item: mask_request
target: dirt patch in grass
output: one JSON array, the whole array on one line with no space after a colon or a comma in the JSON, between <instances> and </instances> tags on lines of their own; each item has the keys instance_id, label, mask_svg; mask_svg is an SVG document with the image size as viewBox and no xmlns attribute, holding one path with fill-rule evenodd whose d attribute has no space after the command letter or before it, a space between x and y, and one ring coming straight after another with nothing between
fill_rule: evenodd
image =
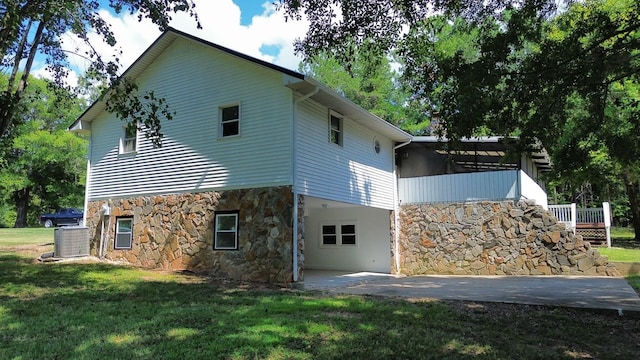
<instances>
[{"instance_id":1,"label":"dirt patch in grass","mask_svg":"<svg viewBox=\"0 0 640 360\"><path fill-rule=\"evenodd\" d=\"M27 258L33 259L34 263L38 262L37 258L43 254L53 252L53 243L45 243L41 244L35 244L13 245L0 246L0 253L4 252L11 253L18 253L23 256Z\"/></svg>"}]
</instances>

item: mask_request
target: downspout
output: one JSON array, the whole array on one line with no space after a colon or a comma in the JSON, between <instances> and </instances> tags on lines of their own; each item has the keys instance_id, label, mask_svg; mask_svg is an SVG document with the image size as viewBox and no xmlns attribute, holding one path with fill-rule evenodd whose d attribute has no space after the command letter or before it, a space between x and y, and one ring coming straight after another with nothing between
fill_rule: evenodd
<instances>
[{"instance_id":1,"label":"downspout","mask_svg":"<svg viewBox=\"0 0 640 360\"><path fill-rule=\"evenodd\" d=\"M319 92L320 88L316 86L313 91L295 100L293 108L292 135L292 162L291 166L292 172L293 202L293 242L292 246L293 256L293 282L297 282L299 273L298 264L298 236L299 230L298 226L299 210L299 203L297 187L297 123L297 107L299 103L313 96Z\"/></svg>"},{"instance_id":2,"label":"downspout","mask_svg":"<svg viewBox=\"0 0 640 360\"><path fill-rule=\"evenodd\" d=\"M515 170L517 171L516 175L516 189L518 193L516 194L515 198L519 200L525 199L526 201L526 196L524 196L522 187L521 174L522 170Z\"/></svg>"},{"instance_id":3,"label":"downspout","mask_svg":"<svg viewBox=\"0 0 640 360\"><path fill-rule=\"evenodd\" d=\"M412 142L410 140L393 147L392 159L394 183L393 184L394 189L393 190L394 214L394 250L395 268L395 272L397 275L400 271L399 244L399 221L400 223L399 212L400 208L399 207L398 180L396 160L396 150Z\"/></svg>"},{"instance_id":4,"label":"downspout","mask_svg":"<svg viewBox=\"0 0 640 360\"><path fill-rule=\"evenodd\" d=\"M86 177L84 205L83 214L83 225L86 226L87 222L88 201L91 188L90 186L91 182L91 170L92 148L92 141L90 136L88 141L87 168Z\"/></svg>"}]
</instances>

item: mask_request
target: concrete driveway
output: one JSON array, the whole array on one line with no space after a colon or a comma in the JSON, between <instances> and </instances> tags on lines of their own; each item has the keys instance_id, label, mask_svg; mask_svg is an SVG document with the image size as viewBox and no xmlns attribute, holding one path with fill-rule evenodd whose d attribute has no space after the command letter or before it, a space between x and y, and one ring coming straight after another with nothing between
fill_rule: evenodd
<instances>
[{"instance_id":1,"label":"concrete driveway","mask_svg":"<svg viewBox=\"0 0 640 360\"><path fill-rule=\"evenodd\" d=\"M617 310L640 312L640 297L627 282L624 278L563 276L457 276L439 275L400 277L394 275L362 272L358 273L305 270L304 289L327 291L333 293L388 296L414 298L425 298L529 304Z\"/></svg>"}]
</instances>

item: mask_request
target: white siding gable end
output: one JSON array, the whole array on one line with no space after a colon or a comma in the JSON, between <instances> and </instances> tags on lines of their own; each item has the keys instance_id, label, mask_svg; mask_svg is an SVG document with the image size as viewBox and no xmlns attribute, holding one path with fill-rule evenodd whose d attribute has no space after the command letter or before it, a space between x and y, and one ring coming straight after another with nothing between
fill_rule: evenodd
<instances>
[{"instance_id":1,"label":"white siding gable end","mask_svg":"<svg viewBox=\"0 0 640 360\"><path fill-rule=\"evenodd\" d=\"M102 112L91 121L91 172L88 200L149 194L202 191L257 187L291 185L292 173L292 129L293 109L292 90L283 85L283 73L189 39L178 37L136 78L141 90L152 90L159 96L163 96L176 114L173 120L162 122L163 146L155 149L142 133L138 135L137 152L121 155L118 144L122 136L122 123L112 115ZM239 105L239 134L230 137L221 136L221 109L231 104Z\"/></svg>"}]
</instances>

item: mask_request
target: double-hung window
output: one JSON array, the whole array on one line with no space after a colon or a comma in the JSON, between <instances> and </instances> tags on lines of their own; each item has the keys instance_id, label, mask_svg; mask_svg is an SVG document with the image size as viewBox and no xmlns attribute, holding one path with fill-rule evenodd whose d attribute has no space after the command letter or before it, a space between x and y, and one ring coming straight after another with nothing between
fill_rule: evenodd
<instances>
[{"instance_id":1,"label":"double-hung window","mask_svg":"<svg viewBox=\"0 0 640 360\"><path fill-rule=\"evenodd\" d=\"M233 104L235 105L225 106L220 108L220 137L227 137L236 136L240 134L240 106L237 104Z\"/></svg>"},{"instance_id":2,"label":"double-hung window","mask_svg":"<svg viewBox=\"0 0 640 360\"><path fill-rule=\"evenodd\" d=\"M114 243L114 249L132 249L133 225L133 217L118 217L116 220L116 231Z\"/></svg>"},{"instance_id":3,"label":"double-hung window","mask_svg":"<svg viewBox=\"0 0 640 360\"><path fill-rule=\"evenodd\" d=\"M137 126L125 126L123 130L123 134L121 138L120 151L122 154L135 152L137 149Z\"/></svg>"},{"instance_id":4,"label":"double-hung window","mask_svg":"<svg viewBox=\"0 0 640 360\"><path fill-rule=\"evenodd\" d=\"M357 246L357 227L355 221L351 221L347 222L331 223L321 224L321 246L340 246L344 245L349 246Z\"/></svg>"},{"instance_id":5,"label":"double-hung window","mask_svg":"<svg viewBox=\"0 0 640 360\"><path fill-rule=\"evenodd\" d=\"M343 146L343 116L331 110L329 113L329 142L338 145Z\"/></svg>"},{"instance_id":6,"label":"double-hung window","mask_svg":"<svg viewBox=\"0 0 640 360\"><path fill-rule=\"evenodd\" d=\"M232 212L216 212L215 216L214 225L215 230L214 233L214 250L234 250L238 249L238 229L239 221L238 223L239 214L237 210Z\"/></svg>"}]
</instances>

